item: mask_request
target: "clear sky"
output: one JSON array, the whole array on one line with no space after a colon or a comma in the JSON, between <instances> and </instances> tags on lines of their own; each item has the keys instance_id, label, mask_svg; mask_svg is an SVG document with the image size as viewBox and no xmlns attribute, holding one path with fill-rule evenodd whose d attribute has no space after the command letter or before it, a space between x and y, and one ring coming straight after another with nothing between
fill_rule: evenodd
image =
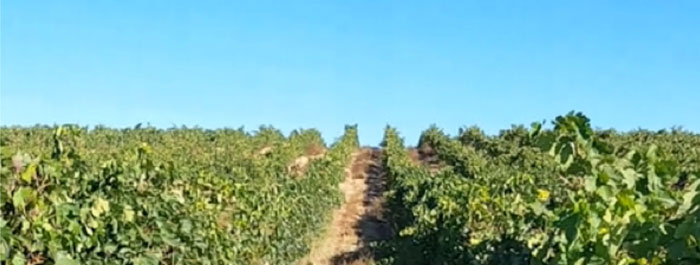
<instances>
[{"instance_id":1,"label":"clear sky","mask_svg":"<svg viewBox=\"0 0 700 265\"><path fill-rule=\"evenodd\" d=\"M285 131L301 127L318 127L329 141L341 134L344 124L358 123L363 144L378 145L386 123L397 127L412 145L422 130L434 123L453 134L461 126L477 124L491 134L513 125L553 118L575 108L591 117L594 126L625 130L637 128L661 129L677 125L700 132L700 1L258 1L35 1L3 0L0 7L1 21L0 119L1 125L71 123L125 127L144 121L160 127L183 125L211 128L244 126L250 129L269 123Z\"/></svg>"}]
</instances>

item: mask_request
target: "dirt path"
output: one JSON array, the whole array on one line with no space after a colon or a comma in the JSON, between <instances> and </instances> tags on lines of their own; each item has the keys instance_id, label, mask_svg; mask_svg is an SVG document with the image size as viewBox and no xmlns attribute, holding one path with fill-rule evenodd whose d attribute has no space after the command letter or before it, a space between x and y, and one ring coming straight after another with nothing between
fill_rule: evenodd
<instances>
[{"instance_id":1,"label":"dirt path","mask_svg":"<svg viewBox=\"0 0 700 265\"><path fill-rule=\"evenodd\" d=\"M331 221L322 238L315 243L309 255L300 261L297 265L340 264L372 264L372 258L367 248L368 242L390 238L392 234L390 227L382 215L382 194L384 190L384 174L381 162L381 149L362 148L354 154L350 166L346 171L345 179L339 186L345 197L344 204L333 212Z\"/></svg>"}]
</instances>

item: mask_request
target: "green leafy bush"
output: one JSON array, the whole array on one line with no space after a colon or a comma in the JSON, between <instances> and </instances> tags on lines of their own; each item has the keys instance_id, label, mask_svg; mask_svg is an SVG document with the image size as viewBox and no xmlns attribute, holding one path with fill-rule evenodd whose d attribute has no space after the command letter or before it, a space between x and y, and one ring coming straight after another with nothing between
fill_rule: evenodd
<instances>
[{"instance_id":1,"label":"green leafy bush","mask_svg":"<svg viewBox=\"0 0 700 265\"><path fill-rule=\"evenodd\" d=\"M700 264L700 225L698 164L699 136L687 133L661 133L649 135L637 132L626 134L593 130L587 118L578 112L555 118L553 129L544 129L543 124L535 123L530 130L519 127L503 131L498 137L486 136L474 127L463 130L457 142L434 127L423 132L419 145L429 145L446 166L435 173L410 161L395 128L387 128L384 141L388 176L388 207L399 235L394 240L380 244L378 248L386 257L384 263L403 264Z\"/></svg>"},{"instance_id":2,"label":"green leafy bush","mask_svg":"<svg viewBox=\"0 0 700 265\"><path fill-rule=\"evenodd\" d=\"M330 209L341 202L337 186L352 152L358 145L356 127L347 127L345 134L323 157L312 161L302 177L287 173L287 165L302 154L307 145L323 145L320 134L315 130L298 131L286 139L278 130L264 127L253 136L240 130L206 130L185 128L165 130L150 128L115 130L100 128L89 130L72 126L65 127L2 128L2 164L0 198L2 213L0 221L0 262L16 264L193 264L289 264L307 253L309 243L323 225ZM270 148L270 152L260 153L263 148Z\"/></svg>"}]
</instances>

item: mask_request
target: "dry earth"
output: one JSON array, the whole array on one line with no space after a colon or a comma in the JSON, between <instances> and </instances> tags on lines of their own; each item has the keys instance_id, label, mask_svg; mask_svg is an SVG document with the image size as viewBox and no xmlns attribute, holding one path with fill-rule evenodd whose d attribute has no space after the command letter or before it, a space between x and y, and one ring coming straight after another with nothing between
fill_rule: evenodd
<instances>
[{"instance_id":1,"label":"dry earth","mask_svg":"<svg viewBox=\"0 0 700 265\"><path fill-rule=\"evenodd\" d=\"M384 173L381 163L381 149L363 148L352 155L352 161L346 171L345 179L340 185L340 189L343 193L345 198L343 205L339 208L333 211L331 221L324 233L313 245L310 254L299 262L298 265L355 264L373 264L372 257L367 245L372 241L387 239L393 234L389 225L382 215L382 197L384 189Z\"/></svg>"}]
</instances>

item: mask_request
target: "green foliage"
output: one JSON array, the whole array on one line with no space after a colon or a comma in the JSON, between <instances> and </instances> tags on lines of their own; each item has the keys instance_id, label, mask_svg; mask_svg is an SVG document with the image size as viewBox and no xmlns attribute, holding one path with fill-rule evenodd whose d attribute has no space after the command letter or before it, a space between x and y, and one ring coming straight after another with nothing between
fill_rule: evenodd
<instances>
[{"instance_id":1,"label":"green foliage","mask_svg":"<svg viewBox=\"0 0 700 265\"><path fill-rule=\"evenodd\" d=\"M0 221L0 263L92 264L289 264L307 253L310 241L319 232L332 208L340 203L338 184L352 152L358 145L356 127L348 127L343 137L320 159L312 160L303 176L296 176L287 171L288 165L310 145L325 146L317 130L295 131L288 139L276 129L263 127L253 135L240 130L207 130L182 128L165 130L146 128L114 130L99 127L93 130L71 126L64 127L3 128L0 143L2 147L0 203L2 214ZM267 147L271 152L259 152Z\"/></svg>"},{"instance_id":2,"label":"green foliage","mask_svg":"<svg viewBox=\"0 0 700 265\"><path fill-rule=\"evenodd\" d=\"M555 118L553 129L545 129L541 123L535 123L529 131L522 126L503 131L497 136L486 136L474 126L462 131L458 141L451 139L434 126L424 132L419 144L431 146L446 166L434 173L410 160L395 129L387 127L384 142L388 181L388 204L393 223L399 234L394 240L379 245L386 257L382 262L398 264L670 264L700 264L700 203L698 171L699 136L687 133L654 133L634 132L626 134L593 130L588 119L581 113L573 113Z\"/></svg>"}]
</instances>

